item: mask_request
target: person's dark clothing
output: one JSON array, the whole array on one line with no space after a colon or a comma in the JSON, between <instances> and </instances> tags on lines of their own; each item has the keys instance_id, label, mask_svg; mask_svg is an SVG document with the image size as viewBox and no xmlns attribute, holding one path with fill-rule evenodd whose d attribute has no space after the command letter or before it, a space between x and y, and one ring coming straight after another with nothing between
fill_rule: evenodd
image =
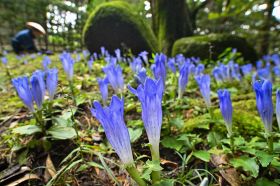
<instances>
[{"instance_id":1,"label":"person's dark clothing","mask_svg":"<svg viewBox=\"0 0 280 186\"><path fill-rule=\"evenodd\" d=\"M36 37L32 34L32 30L28 29L26 29L17 33L13 39L12 40L12 46L15 53L20 53L24 51L32 52L36 52L37 50L36 46L35 45L33 39Z\"/></svg>"}]
</instances>

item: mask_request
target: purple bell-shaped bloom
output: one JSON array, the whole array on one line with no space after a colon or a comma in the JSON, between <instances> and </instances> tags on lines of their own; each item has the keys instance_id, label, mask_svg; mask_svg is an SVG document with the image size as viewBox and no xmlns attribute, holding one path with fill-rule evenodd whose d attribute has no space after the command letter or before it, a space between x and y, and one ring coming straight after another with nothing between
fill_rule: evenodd
<instances>
[{"instance_id":1,"label":"purple bell-shaped bloom","mask_svg":"<svg viewBox=\"0 0 280 186\"><path fill-rule=\"evenodd\" d=\"M275 75L275 76L280 77L280 67L279 66L275 66L273 67L273 71Z\"/></svg>"},{"instance_id":2,"label":"purple bell-shaped bloom","mask_svg":"<svg viewBox=\"0 0 280 186\"><path fill-rule=\"evenodd\" d=\"M124 101L123 99L119 99L117 96L113 96L110 105L107 107L102 107L100 103L96 101L93 104L94 108L91 109L91 112L94 117L99 121L104 129L107 138L111 145L118 155L122 162L125 166L129 166L133 164L134 163L132 153L130 141L130 138L128 130L124 121Z\"/></svg>"},{"instance_id":3,"label":"purple bell-shaped bloom","mask_svg":"<svg viewBox=\"0 0 280 186\"><path fill-rule=\"evenodd\" d=\"M151 67L152 73L153 71L154 78L158 80L161 79L163 83L164 84L165 84L166 76L166 69L165 64L167 59L166 55L165 55L161 53L162 54L156 54L155 58L155 62Z\"/></svg>"},{"instance_id":4,"label":"purple bell-shaped bloom","mask_svg":"<svg viewBox=\"0 0 280 186\"><path fill-rule=\"evenodd\" d=\"M47 70L49 65L51 64L51 61L49 57L47 56L46 55L43 59L42 64L44 70Z\"/></svg>"},{"instance_id":5,"label":"purple bell-shaped bloom","mask_svg":"<svg viewBox=\"0 0 280 186\"><path fill-rule=\"evenodd\" d=\"M32 95L28 79L26 76L22 76L24 77L20 77L12 79L12 83L16 90L19 97L23 102L28 109L32 112L34 112L33 102Z\"/></svg>"},{"instance_id":6,"label":"purple bell-shaped bloom","mask_svg":"<svg viewBox=\"0 0 280 186\"><path fill-rule=\"evenodd\" d=\"M93 63L94 61L93 57L89 57L91 58L88 60L88 67L90 71L91 71L93 67Z\"/></svg>"},{"instance_id":7,"label":"purple bell-shaped bloom","mask_svg":"<svg viewBox=\"0 0 280 186\"><path fill-rule=\"evenodd\" d=\"M115 93L119 93L123 91L124 89L124 81L122 73L122 70L120 66L119 65L109 64L107 66L103 68L103 70L106 75L108 79L108 80L113 88L115 92Z\"/></svg>"},{"instance_id":8,"label":"purple bell-shaped bloom","mask_svg":"<svg viewBox=\"0 0 280 186\"><path fill-rule=\"evenodd\" d=\"M197 76L203 74L203 72L205 68L203 64L198 64L195 69L195 74L193 75Z\"/></svg>"},{"instance_id":9,"label":"purple bell-shaped bloom","mask_svg":"<svg viewBox=\"0 0 280 186\"><path fill-rule=\"evenodd\" d=\"M139 57L141 57L146 65L149 63L148 58L148 52L146 51L142 51L139 55Z\"/></svg>"},{"instance_id":10,"label":"purple bell-shaped bloom","mask_svg":"<svg viewBox=\"0 0 280 186\"><path fill-rule=\"evenodd\" d=\"M169 58L167 64L168 68L175 74L176 72L176 68L175 59L173 58Z\"/></svg>"},{"instance_id":11,"label":"purple bell-shaped bloom","mask_svg":"<svg viewBox=\"0 0 280 186\"><path fill-rule=\"evenodd\" d=\"M147 78L146 70L143 66L139 71L136 76L136 78L138 82L139 83L144 84Z\"/></svg>"},{"instance_id":12,"label":"purple bell-shaped bloom","mask_svg":"<svg viewBox=\"0 0 280 186\"><path fill-rule=\"evenodd\" d=\"M212 75L213 75L216 81L216 82L221 83L219 82L223 82L223 76L220 68L219 67L215 67L212 71Z\"/></svg>"},{"instance_id":13,"label":"purple bell-shaped bloom","mask_svg":"<svg viewBox=\"0 0 280 186\"><path fill-rule=\"evenodd\" d=\"M271 58L274 63L276 66L280 66L280 56L278 54L275 54L271 55Z\"/></svg>"},{"instance_id":14,"label":"purple bell-shaped bloom","mask_svg":"<svg viewBox=\"0 0 280 186\"><path fill-rule=\"evenodd\" d=\"M107 78L106 77L103 79L97 78L98 83L102 99L104 105L106 104L108 97L108 83L109 83Z\"/></svg>"},{"instance_id":15,"label":"purple bell-shaped bloom","mask_svg":"<svg viewBox=\"0 0 280 186\"><path fill-rule=\"evenodd\" d=\"M56 69L50 69L46 71L46 85L49 96L49 99L52 100L53 100L57 87L58 81L58 70Z\"/></svg>"},{"instance_id":16,"label":"purple bell-shaped bloom","mask_svg":"<svg viewBox=\"0 0 280 186\"><path fill-rule=\"evenodd\" d=\"M117 49L113 52L115 52L116 58L118 62L122 61L121 52L121 50L119 49Z\"/></svg>"},{"instance_id":17,"label":"purple bell-shaped bloom","mask_svg":"<svg viewBox=\"0 0 280 186\"><path fill-rule=\"evenodd\" d=\"M276 113L277 121L279 129L280 131L280 89L277 89L276 94Z\"/></svg>"},{"instance_id":18,"label":"purple bell-shaped bloom","mask_svg":"<svg viewBox=\"0 0 280 186\"><path fill-rule=\"evenodd\" d=\"M182 98L182 96L186 88L187 82L188 84L189 68L189 63L185 62L185 64L183 64L180 68L178 82L178 97L181 98Z\"/></svg>"},{"instance_id":19,"label":"purple bell-shaped bloom","mask_svg":"<svg viewBox=\"0 0 280 186\"><path fill-rule=\"evenodd\" d=\"M217 93L218 93L219 103L221 112L224 119L229 136L233 135L232 134L232 113L233 111L232 104L229 91L225 89L223 90L219 89Z\"/></svg>"},{"instance_id":20,"label":"purple bell-shaped bloom","mask_svg":"<svg viewBox=\"0 0 280 186\"><path fill-rule=\"evenodd\" d=\"M258 69L257 72L258 77L262 80L271 80L271 76L270 69L269 67L263 67L265 68Z\"/></svg>"},{"instance_id":21,"label":"purple bell-shaped bloom","mask_svg":"<svg viewBox=\"0 0 280 186\"><path fill-rule=\"evenodd\" d=\"M38 70L33 73L30 79L31 87L31 92L34 100L39 110L40 108L41 110L43 102L45 94L46 88L44 79L45 73L42 71Z\"/></svg>"},{"instance_id":22,"label":"purple bell-shaped bloom","mask_svg":"<svg viewBox=\"0 0 280 186\"><path fill-rule=\"evenodd\" d=\"M256 81L254 84L254 88L256 95L256 102L258 111L264 124L265 130L267 132L272 132L272 126L273 112L272 93L272 84L270 81L266 80L262 80L260 81Z\"/></svg>"},{"instance_id":23,"label":"purple bell-shaped bloom","mask_svg":"<svg viewBox=\"0 0 280 186\"><path fill-rule=\"evenodd\" d=\"M130 67L133 72L137 73L142 67L142 61L138 56L137 58L133 58L132 61L131 63L130 61Z\"/></svg>"},{"instance_id":24,"label":"purple bell-shaped bloom","mask_svg":"<svg viewBox=\"0 0 280 186\"><path fill-rule=\"evenodd\" d=\"M164 90L162 81L161 79L157 81L149 78L147 78L144 85L140 84L136 90L129 86L130 87L128 87L131 92L136 95L141 103L142 109L142 119L144 123L144 125L149 141L151 145L152 152L159 153L159 148L160 136L162 121L162 102L163 90Z\"/></svg>"},{"instance_id":25,"label":"purple bell-shaped bloom","mask_svg":"<svg viewBox=\"0 0 280 186\"><path fill-rule=\"evenodd\" d=\"M8 61L6 57L2 57L1 60L4 65L7 65Z\"/></svg>"},{"instance_id":26,"label":"purple bell-shaped bloom","mask_svg":"<svg viewBox=\"0 0 280 186\"><path fill-rule=\"evenodd\" d=\"M203 97L207 107L209 108L211 106L210 89L210 76L208 75L199 75L201 76L196 76L195 78L198 85L199 85L200 91Z\"/></svg>"},{"instance_id":27,"label":"purple bell-shaped bloom","mask_svg":"<svg viewBox=\"0 0 280 186\"><path fill-rule=\"evenodd\" d=\"M241 65L241 70L243 75L245 76L251 73L253 69L253 68L252 64L247 64L242 66Z\"/></svg>"},{"instance_id":28,"label":"purple bell-shaped bloom","mask_svg":"<svg viewBox=\"0 0 280 186\"><path fill-rule=\"evenodd\" d=\"M65 72L67 76L68 81L72 81L73 77L74 69L74 63L75 63L72 57L71 58L71 54L69 53L64 52L64 53L60 55L60 59L62 62L63 67Z\"/></svg>"}]
</instances>

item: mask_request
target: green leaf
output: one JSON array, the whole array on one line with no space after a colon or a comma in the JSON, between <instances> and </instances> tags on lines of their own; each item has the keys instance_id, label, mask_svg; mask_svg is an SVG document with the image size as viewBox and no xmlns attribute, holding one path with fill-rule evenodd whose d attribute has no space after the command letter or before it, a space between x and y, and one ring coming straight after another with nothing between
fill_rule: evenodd
<instances>
[{"instance_id":1,"label":"green leaf","mask_svg":"<svg viewBox=\"0 0 280 186\"><path fill-rule=\"evenodd\" d=\"M258 175L259 171L259 167L257 163L256 162L255 158L253 158L246 156L242 156L238 158L234 158L230 160L230 163L236 168L237 168L241 167L244 171L248 171L248 172L252 173L252 175L255 179Z\"/></svg>"},{"instance_id":2,"label":"green leaf","mask_svg":"<svg viewBox=\"0 0 280 186\"><path fill-rule=\"evenodd\" d=\"M180 118L174 118L176 119L172 119L170 122L171 125L176 127L178 129L182 129L184 125L184 121Z\"/></svg>"},{"instance_id":3,"label":"green leaf","mask_svg":"<svg viewBox=\"0 0 280 186\"><path fill-rule=\"evenodd\" d=\"M274 156L263 151L257 151L256 155L258 159L263 167L267 167L273 159Z\"/></svg>"},{"instance_id":4,"label":"green leaf","mask_svg":"<svg viewBox=\"0 0 280 186\"><path fill-rule=\"evenodd\" d=\"M53 138L58 139L70 139L76 136L76 131L71 127L67 127L55 125L56 126L54 126L47 130L47 134L50 134Z\"/></svg>"},{"instance_id":5,"label":"green leaf","mask_svg":"<svg viewBox=\"0 0 280 186\"><path fill-rule=\"evenodd\" d=\"M278 184L274 182L269 180L266 178L259 178L256 182L256 186L278 186Z\"/></svg>"},{"instance_id":6,"label":"green leaf","mask_svg":"<svg viewBox=\"0 0 280 186\"><path fill-rule=\"evenodd\" d=\"M39 126L35 125L26 125L24 126L18 127L14 129L13 128L13 133L18 133L22 135L30 135L38 132L42 132L41 128Z\"/></svg>"},{"instance_id":7,"label":"green leaf","mask_svg":"<svg viewBox=\"0 0 280 186\"><path fill-rule=\"evenodd\" d=\"M204 151L200 150L202 151L197 151L193 152L193 155L198 158L206 162L209 162L210 160L210 153L206 151Z\"/></svg>"},{"instance_id":8,"label":"green leaf","mask_svg":"<svg viewBox=\"0 0 280 186\"><path fill-rule=\"evenodd\" d=\"M71 119L72 115L74 115L76 113L77 109L78 108L70 108L66 110L65 110L62 115L61 118L63 118L65 120Z\"/></svg>"},{"instance_id":9,"label":"green leaf","mask_svg":"<svg viewBox=\"0 0 280 186\"><path fill-rule=\"evenodd\" d=\"M207 136L207 140L212 147L216 146L221 144L221 136L216 132L210 132Z\"/></svg>"},{"instance_id":10,"label":"green leaf","mask_svg":"<svg viewBox=\"0 0 280 186\"><path fill-rule=\"evenodd\" d=\"M161 143L164 147L174 149L177 151L179 151L183 146L184 142L182 141L180 141L173 137L167 136L168 137L164 137L161 141Z\"/></svg>"},{"instance_id":11,"label":"green leaf","mask_svg":"<svg viewBox=\"0 0 280 186\"><path fill-rule=\"evenodd\" d=\"M95 162L88 162L87 164L93 167L97 167L98 168L103 169L105 168L101 165Z\"/></svg>"},{"instance_id":12,"label":"green leaf","mask_svg":"<svg viewBox=\"0 0 280 186\"><path fill-rule=\"evenodd\" d=\"M162 167L160 165L160 161L153 161L147 160L147 161L143 168L144 168L143 175L142 173L141 177L147 180L150 180L150 176L153 171L161 171L162 169Z\"/></svg>"},{"instance_id":13,"label":"green leaf","mask_svg":"<svg viewBox=\"0 0 280 186\"><path fill-rule=\"evenodd\" d=\"M71 120L69 119L65 120L67 119L65 119L61 116L62 117L58 117L54 119L55 123L58 125L67 127L71 127L73 125Z\"/></svg>"},{"instance_id":14,"label":"green leaf","mask_svg":"<svg viewBox=\"0 0 280 186\"><path fill-rule=\"evenodd\" d=\"M131 144L132 143L136 141L141 137L143 130L142 128L138 128L132 129L134 128L128 128L129 133L130 137Z\"/></svg>"},{"instance_id":15,"label":"green leaf","mask_svg":"<svg viewBox=\"0 0 280 186\"><path fill-rule=\"evenodd\" d=\"M152 185L153 186L173 186L175 181L176 180L170 179L164 179Z\"/></svg>"}]
</instances>

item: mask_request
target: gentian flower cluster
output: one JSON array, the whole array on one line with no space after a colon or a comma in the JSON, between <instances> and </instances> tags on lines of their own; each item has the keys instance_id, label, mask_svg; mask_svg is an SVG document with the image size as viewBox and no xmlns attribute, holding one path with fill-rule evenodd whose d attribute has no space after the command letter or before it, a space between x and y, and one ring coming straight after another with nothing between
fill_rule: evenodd
<instances>
[{"instance_id":1,"label":"gentian flower cluster","mask_svg":"<svg viewBox=\"0 0 280 186\"><path fill-rule=\"evenodd\" d=\"M239 65L235 63L232 61L230 61L227 65L221 64L213 68L215 69L212 70L212 74L217 82L219 83L223 82L232 81L234 79L240 81L242 76L241 77L240 69ZM246 72L247 74L250 72Z\"/></svg>"},{"instance_id":2,"label":"gentian flower cluster","mask_svg":"<svg viewBox=\"0 0 280 186\"><path fill-rule=\"evenodd\" d=\"M57 73L58 73L57 69L49 69L49 70L45 72L38 70L33 73L30 79L30 83L26 76L24 76L12 79L13 86L14 86L20 98L26 106L31 112L35 112L34 111L33 100L36 104L38 109L41 110L47 88L47 90L51 101L53 99L57 86ZM46 75L46 79L45 81L45 77Z\"/></svg>"}]
</instances>

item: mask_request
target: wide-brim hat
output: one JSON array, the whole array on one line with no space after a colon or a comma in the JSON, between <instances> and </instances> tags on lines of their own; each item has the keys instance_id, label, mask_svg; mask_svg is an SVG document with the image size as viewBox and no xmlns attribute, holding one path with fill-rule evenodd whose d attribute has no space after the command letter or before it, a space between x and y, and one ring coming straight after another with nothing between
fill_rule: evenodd
<instances>
[{"instance_id":1,"label":"wide-brim hat","mask_svg":"<svg viewBox=\"0 0 280 186\"><path fill-rule=\"evenodd\" d=\"M26 25L28 28L37 30L38 31L44 35L46 34L46 32L44 28L39 24L35 22L27 22Z\"/></svg>"}]
</instances>

